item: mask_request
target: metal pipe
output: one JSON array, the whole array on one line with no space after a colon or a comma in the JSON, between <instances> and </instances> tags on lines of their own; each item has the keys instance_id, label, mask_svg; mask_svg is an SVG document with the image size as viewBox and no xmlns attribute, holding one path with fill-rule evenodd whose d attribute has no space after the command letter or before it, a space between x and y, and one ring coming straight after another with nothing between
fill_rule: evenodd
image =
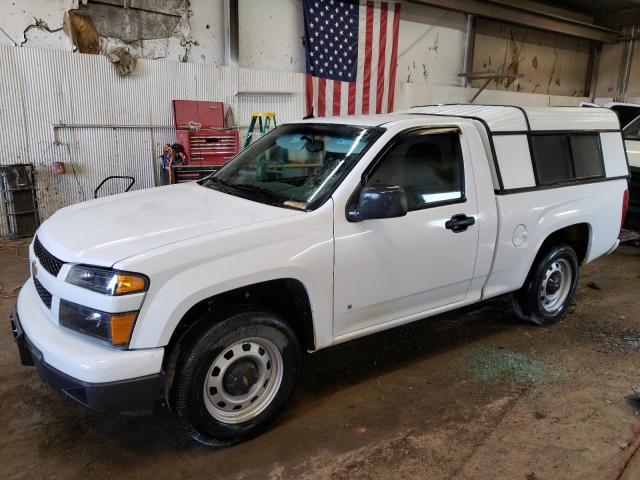
<instances>
[{"instance_id":1,"label":"metal pipe","mask_svg":"<svg viewBox=\"0 0 640 480\"><path fill-rule=\"evenodd\" d=\"M595 102L599 70L599 66L601 55L602 45L598 43L592 42L591 44L588 70L585 82L585 89L589 91L584 93L591 97L591 102Z\"/></svg>"},{"instance_id":2,"label":"metal pipe","mask_svg":"<svg viewBox=\"0 0 640 480\"><path fill-rule=\"evenodd\" d=\"M233 96L291 96L295 95L295 92L287 91L236 91Z\"/></svg>"},{"instance_id":3,"label":"metal pipe","mask_svg":"<svg viewBox=\"0 0 640 480\"><path fill-rule=\"evenodd\" d=\"M475 36L475 31L476 17L472 14L466 14L465 23L465 31L463 56L462 65L462 73L467 74L472 72L474 56ZM465 88L468 87L471 82L467 76L461 76L460 81L461 87Z\"/></svg>"},{"instance_id":4,"label":"metal pipe","mask_svg":"<svg viewBox=\"0 0 640 480\"><path fill-rule=\"evenodd\" d=\"M103 129L101 128L110 129L175 129L175 125L131 125L109 124L66 124L61 123L57 124L52 124L53 136L55 144L60 144L59 135L59 130L64 128L73 129L96 128Z\"/></svg>"},{"instance_id":5,"label":"metal pipe","mask_svg":"<svg viewBox=\"0 0 640 480\"><path fill-rule=\"evenodd\" d=\"M237 65L239 58L239 33L238 10L238 0L224 0L223 6L224 16L224 64L227 66Z\"/></svg>"},{"instance_id":6,"label":"metal pipe","mask_svg":"<svg viewBox=\"0 0 640 480\"><path fill-rule=\"evenodd\" d=\"M629 39L624 40L623 49L618 78L617 86L615 94L614 101L621 102L626 102L628 94L629 78L630 78L631 66L635 44L635 36L639 28L635 25L631 27Z\"/></svg>"}]
</instances>

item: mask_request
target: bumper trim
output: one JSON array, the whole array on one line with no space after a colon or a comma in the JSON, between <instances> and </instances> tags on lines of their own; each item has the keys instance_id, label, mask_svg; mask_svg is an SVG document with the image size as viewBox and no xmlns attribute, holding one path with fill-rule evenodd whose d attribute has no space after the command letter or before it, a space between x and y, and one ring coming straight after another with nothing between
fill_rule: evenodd
<instances>
[{"instance_id":1,"label":"bumper trim","mask_svg":"<svg viewBox=\"0 0 640 480\"><path fill-rule=\"evenodd\" d=\"M60 371L46 363L42 354L29 339L22 328L17 312L16 310L11 316L11 324L14 337L17 344L22 365L29 366L35 366L42 380L52 388L61 392L90 409L101 412L114 412L134 414L150 413L154 410L157 403L161 398L163 381L161 373L131 379L101 383L92 383L79 380Z\"/></svg>"}]
</instances>

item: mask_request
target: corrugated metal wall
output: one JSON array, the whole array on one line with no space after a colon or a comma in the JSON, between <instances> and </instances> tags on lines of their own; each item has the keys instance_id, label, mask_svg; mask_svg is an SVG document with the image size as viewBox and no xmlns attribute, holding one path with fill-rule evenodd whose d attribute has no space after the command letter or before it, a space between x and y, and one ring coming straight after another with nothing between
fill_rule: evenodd
<instances>
[{"instance_id":1,"label":"corrugated metal wall","mask_svg":"<svg viewBox=\"0 0 640 480\"><path fill-rule=\"evenodd\" d=\"M0 128L4 137L0 143L0 164L36 163L40 214L43 221L61 207L92 198L93 190L108 175L130 175L136 178L136 189L155 186L156 160L164 143L172 143L174 135L171 103L172 99L221 100L232 109L237 125L246 126L253 110L276 111L280 122L302 118L304 106L304 76L296 73L254 71L210 65L140 60L133 78L119 78L105 57L46 50L0 47ZM149 125L166 126L162 128L65 128L59 130L60 145L54 142L53 123L74 124ZM66 163L67 173L53 177L50 166L58 160ZM236 92L253 92L257 91L283 91L292 95L236 95ZM4 213L0 219L0 237L7 234ZM111 191L118 191L122 187L114 183Z\"/></svg>"},{"instance_id":2,"label":"corrugated metal wall","mask_svg":"<svg viewBox=\"0 0 640 480\"><path fill-rule=\"evenodd\" d=\"M0 47L0 128L4 135L0 143L0 164L33 163L37 166L38 197L41 220L45 219L62 207L93 198L93 190L108 175L130 175L136 178L135 189L153 187L156 183L158 156L164 143L171 143L174 138L171 99L220 100L232 111L243 135L252 111L274 111L279 123L303 118L304 106L304 74L141 59L133 77L118 78L106 57L47 50ZM396 109L427 103L466 102L474 90L449 86L409 83L397 83ZM478 103L545 105L576 105L582 98L484 91ZM58 131L59 143L55 143L52 124L154 125L162 128L63 128ZM67 167L67 174L52 176L51 165L57 161L64 161ZM0 236L7 235L4 214L0 220ZM106 193L121 191L122 185L113 185Z\"/></svg>"}]
</instances>

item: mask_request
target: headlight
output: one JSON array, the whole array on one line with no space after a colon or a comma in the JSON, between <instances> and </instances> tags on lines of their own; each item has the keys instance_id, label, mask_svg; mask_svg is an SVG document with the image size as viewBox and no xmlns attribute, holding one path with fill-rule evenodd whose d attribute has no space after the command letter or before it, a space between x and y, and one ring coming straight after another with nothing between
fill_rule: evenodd
<instances>
[{"instance_id":1,"label":"headlight","mask_svg":"<svg viewBox=\"0 0 640 480\"><path fill-rule=\"evenodd\" d=\"M104 341L113 346L124 347L129 343L130 338L137 315L137 312L116 313L108 313L73 303L65 300L60 300L59 321L60 325L85 335Z\"/></svg>"},{"instance_id":2,"label":"headlight","mask_svg":"<svg viewBox=\"0 0 640 480\"><path fill-rule=\"evenodd\" d=\"M114 270L77 265L71 268L66 277L66 281L72 284L103 294L115 296L143 292L147 290L149 283L147 277L143 275L125 272L119 272Z\"/></svg>"}]
</instances>

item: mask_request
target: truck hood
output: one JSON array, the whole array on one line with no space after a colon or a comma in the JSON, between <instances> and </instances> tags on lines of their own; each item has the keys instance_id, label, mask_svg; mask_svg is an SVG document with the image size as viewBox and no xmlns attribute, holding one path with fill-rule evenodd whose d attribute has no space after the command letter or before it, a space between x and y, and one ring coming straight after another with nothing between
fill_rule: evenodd
<instances>
[{"instance_id":1,"label":"truck hood","mask_svg":"<svg viewBox=\"0 0 640 480\"><path fill-rule=\"evenodd\" d=\"M209 189L194 183L182 184L148 189L92 200L61 209L41 225L37 235L43 245L54 255L64 261L104 266L110 266L123 259L164 245L199 236L252 224L266 222L294 215L305 215L303 212L263 204Z\"/></svg>"}]
</instances>

